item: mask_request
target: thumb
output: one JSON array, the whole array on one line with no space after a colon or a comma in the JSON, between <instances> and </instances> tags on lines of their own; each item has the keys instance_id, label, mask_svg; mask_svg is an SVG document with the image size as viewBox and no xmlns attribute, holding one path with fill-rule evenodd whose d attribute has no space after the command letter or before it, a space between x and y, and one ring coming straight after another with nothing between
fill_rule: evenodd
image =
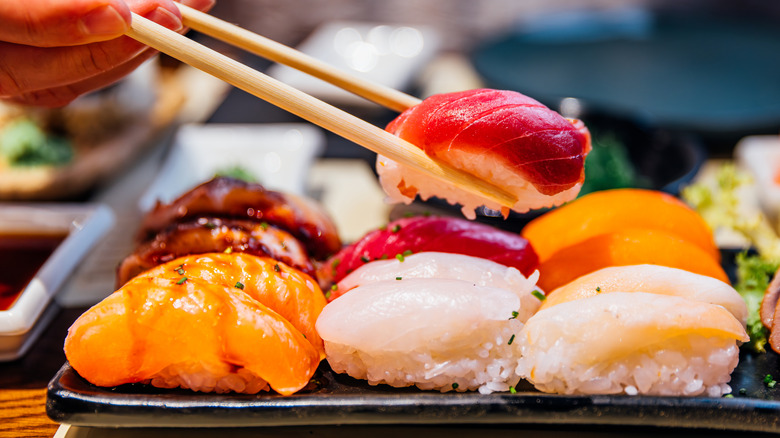
<instances>
[{"instance_id":1,"label":"thumb","mask_svg":"<svg viewBox=\"0 0 780 438\"><path fill-rule=\"evenodd\" d=\"M78 45L115 38L121 35L129 28L131 17L130 7L121 0L27 0L23 1L0 1L0 40L21 44L43 47Z\"/></svg>"}]
</instances>

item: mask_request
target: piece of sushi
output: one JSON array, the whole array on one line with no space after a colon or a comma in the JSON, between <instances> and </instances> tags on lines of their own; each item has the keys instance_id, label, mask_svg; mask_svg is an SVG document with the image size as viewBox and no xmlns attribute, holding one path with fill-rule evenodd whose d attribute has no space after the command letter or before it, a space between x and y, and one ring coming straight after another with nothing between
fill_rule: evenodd
<instances>
[{"instance_id":1,"label":"piece of sushi","mask_svg":"<svg viewBox=\"0 0 780 438\"><path fill-rule=\"evenodd\" d=\"M520 345L514 340L523 325L513 314L521 305L519 297L514 292L501 288L478 286L466 281L443 279L413 278L373 282L358 287L327 305L318 319L316 327L324 341L328 362L334 371L367 380L372 385L383 383L396 387L415 386L425 390L454 391L478 390L483 393L508 390L521 380L515 371Z\"/></svg>"},{"instance_id":2,"label":"piece of sushi","mask_svg":"<svg viewBox=\"0 0 780 438\"><path fill-rule=\"evenodd\" d=\"M542 305L542 309L551 307L561 303L613 292L642 292L683 297L697 301L720 305L727 309L745 327L748 313L746 303L739 293L727 283L708 276L702 275L679 269L655 265L631 265L605 268L585 275L549 293Z\"/></svg>"},{"instance_id":3,"label":"piece of sushi","mask_svg":"<svg viewBox=\"0 0 780 438\"><path fill-rule=\"evenodd\" d=\"M556 206L575 198L579 192L584 176L584 160L591 148L590 133L581 121L567 119L535 100L514 91L480 89L436 95L405 111L387 126L388 131L417 146L429 156L490 182L517 196L518 200L511 209L522 213L531 209ZM484 206L508 214L508 210L493 202L414 171L380 155L376 166L381 184L391 201L411 203L418 194L423 200L435 196L461 205L463 214L473 220L475 207Z\"/></svg>"},{"instance_id":4,"label":"piece of sushi","mask_svg":"<svg viewBox=\"0 0 780 438\"><path fill-rule=\"evenodd\" d=\"M318 276L323 287L329 287L331 283L338 282L351 272L371 261L383 259L392 259L399 255L429 251L462 254L491 260L503 265L516 268L525 276L531 276L538 266L538 259L534 250L527 240L516 233L502 230L488 225L452 217L417 216L393 221L383 228L369 232L359 240L344 248L318 268Z\"/></svg>"},{"instance_id":5,"label":"piece of sushi","mask_svg":"<svg viewBox=\"0 0 780 438\"><path fill-rule=\"evenodd\" d=\"M739 361L738 342L746 342L748 337L742 324L722 306L680 297L641 292L613 292L562 303L541 310L529 319L517 338L523 352L516 371L541 391L565 394L638 394L680 396L702 395L719 397L730 392L730 375Z\"/></svg>"},{"instance_id":6,"label":"piece of sushi","mask_svg":"<svg viewBox=\"0 0 780 438\"><path fill-rule=\"evenodd\" d=\"M284 396L297 392L308 384L322 359L322 345L318 347L313 325L325 300L307 291L306 282L317 288L309 277L273 261L272 279L262 278L269 269L250 272L240 265L255 257L247 254L209 254L178 259L141 274L80 316L69 329L64 348L67 360L79 375L94 385L110 387L131 383L144 383L163 388L187 388L195 391L253 393L272 389ZM233 256L235 264L220 263L220 258ZM286 286L281 284L296 276L301 276ZM302 311L288 320L282 314L292 314ZM257 258L253 271L264 262ZM257 280L243 276L256 274Z\"/></svg>"},{"instance_id":7,"label":"piece of sushi","mask_svg":"<svg viewBox=\"0 0 780 438\"><path fill-rule=\"evenodd\" d=\"M423 252L388 260L371 262L364 265L343 279L331 293L330 300L335 299L357 287L374 282L400 279L425 278L451 279L464 281L477 285L504 289L514 292L520 300L517 319L524 322L540 308L541 300L532 293L537 290L535 283L538 276L538 272L527 278L516 269L485 259L459 254L432 252Z\"/></svg>"},{"instance_id":8,"label":"piece of sushi","mask_svg":"<svg viewBox=\"0 0 780 438\"><path fill-rule=\"evenodd\" d=\"M175 281L198 279L214 284L220 284L240 290L289 321L324 356L322 341L315 329L315 323L326 302L325 296L314 279L308 275L281 262L268 257L259 257L244 253L209 253L184 256L146 271L146 277L169 279Z\"/></svg>"}]
</instances>

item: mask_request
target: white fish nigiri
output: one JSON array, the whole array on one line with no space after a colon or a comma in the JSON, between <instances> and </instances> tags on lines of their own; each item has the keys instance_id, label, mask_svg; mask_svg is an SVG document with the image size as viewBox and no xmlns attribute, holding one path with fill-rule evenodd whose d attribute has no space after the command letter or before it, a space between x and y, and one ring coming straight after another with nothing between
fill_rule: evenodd
<instances>
[{"instance_id":1,"label":"white fish nigiri","mask_svg":"<svg viewBox=\"0 0 780 438\"><path fill-rule=\"evenodd\" d=\"M516 371L541 391L570 394L610 394L614 393L668 395L695 395L704 394L715 397L730 392L728 385L730 374L738 363L738 343L749 339L740 321L721 306L679 297L640 292L613 292L563 303L543 309L530 318L518 337L523 352Z\"/></svg>"},{"instance_id":2,"label":"white fish nigiri","mask_svg":"<svg viewBox=\"0 0 780 438\"><path fill-rule=\"evenodd\" d=\"M540 308L541 301L531 293L537 289L535 285L539 273L536 272L527 279L519 270L486 259L459 254L436 252L423 252L396 259L370 262L362 266L340 281L337 287L340 295L356 287L379 281L418 278L433 278L462 280L476 285L500 288L514 292L520 300L517 318L523 323Z\"/></svg>"},{"instance_id":3,"label":"white fish nigiri","mask_svg":"<svg viewBox=\"0 0 780 438\"><path fill-rule=\"evenodd\" d=\"M745 326L747 317L747 308L744 300L735 289L728 284L714 278L679 269L662 266L645 264L640 265L609 267L585 275L549 293L541 308L547 308L565 302L613 292L642 292L683 297L697 301L720 305L724 307Z\"/></svg>"},{"instance_id":4,"label":"white fish nigiri","mask_svg":"<svg viewBox=\"0 0 780 438\"><path fill-rule=\"evenodd\" d=\"M317 330L325 342L326 356L334 371L367 380L372 384L384 383L398 387L415 385L422 389L455 390L461 391L478 389L482 392L505 391L519 381L515 368L520 347L513 340L524 324L512 315L521 304L517 294L504 289L478 286L466 281L442 279L405 279L374 282L356 288L327 305L316 323Z\"/></svg>"}]
</instances>

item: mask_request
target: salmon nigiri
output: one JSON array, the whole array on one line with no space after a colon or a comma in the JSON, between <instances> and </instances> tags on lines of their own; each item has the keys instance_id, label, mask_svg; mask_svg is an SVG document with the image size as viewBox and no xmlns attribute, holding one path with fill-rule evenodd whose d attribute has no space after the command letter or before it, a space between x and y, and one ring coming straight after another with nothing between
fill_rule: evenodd
<instances>
[{"instance_id":1,"label":"salmon nigiri","mask_svg":"<svg viewBox=\"0 0 780 438\"><path fill-rule=\"evenodd\" d=\"M266 257L259 257L244 253L210 253L206 254L185 256L152 269L146 274L153 277L164 278L178 281L182 278L192 279L196 278L212 283L216 283L239 289L285 318L297 329L324 355L322 340L314 328L316 321L326 302L324 295L316 282L313 278L276 260Z\"/></svg>"},{"instance_id":2,"label":"salmon nigiri","mask_svg":"<svg viewBox=\"0 0 780 438\"><path fill-rule=\"evenodd\" d=\"M511 210L525 212L531 209L559 205L576 197L584 177L584 160L591 148L590 135L582 121L567 119L535 100L514 91L479 89L432 96L404 112L387 126L388 131L417 146L429 156L488 181L517 196L518 200ZM417 194L424 199L435 196L461 204L464 216L475 218L474 208L483 205L496 210L501 207L485 199L448 185L440 183L380 155L376 163L381 184L392 201L410 203Z\"/></svg>"},{"instance_id":3,"label":"salmon nigiri","mask_svg":"<svg viewBox=\"0 0 780 438\"><path fill-rule=\"evenodd\" d=\"M235 267L229 268L226 254L208 254L178 259L141 274L79 317L69 330L64 347L69 364L84 378L95 385L111 387L128 383L145 383L164 388L180 387L200 391L255 393L270 388L285 396L301 389L309 382L323 356L319 337L306 335L314 333L313 325L324 304L324 298L314 293L301 292L301 288L286 281L315 284L310 278L276 262L268 269L266 260L245 254L232 255ZM299 310L306 315L290 323L282 314L292 314ZM290 305L289 299L300 300L305 304ZM257 281L245 275L250 273L257 277ZM269 269L276 276L269 280ZM276 293L277 297L262 297Z\"/></svg>"}]
</instances>

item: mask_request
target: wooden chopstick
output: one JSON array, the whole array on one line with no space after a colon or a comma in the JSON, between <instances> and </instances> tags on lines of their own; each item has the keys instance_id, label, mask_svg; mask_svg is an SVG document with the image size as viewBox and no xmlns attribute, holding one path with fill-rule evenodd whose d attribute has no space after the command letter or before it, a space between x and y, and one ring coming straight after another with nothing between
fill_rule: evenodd
<instances>
[{"instance_id":1,"label":"wooden chopstick","mask_svg":"<svg viewBox=\"0 0 780 438\"><path fill-rule=\"evenodd\" d=\"M396 111L401 112L420 103L419 99L389 87L378 84L334 67L328 64L294 49L185 5L176 3L182 15L184 25L205 34L275 62L286 65L323 80L371 101Z\"/></svg>"},{"instance_id":2,"label":"wooden chopstick","mask_svg":"<svg viewBox=\"0 0 780 438\"><path fill-rule=\"evenodd\" d=\"M419 148L373 125L268 76L138 15L132 14L131 28L125 34L140 42L227 82L251 94L366 148L411 168L470 192L511 208L516 202L515 196L481 179L430 158Z\"/></svg>"}]
</instances>

